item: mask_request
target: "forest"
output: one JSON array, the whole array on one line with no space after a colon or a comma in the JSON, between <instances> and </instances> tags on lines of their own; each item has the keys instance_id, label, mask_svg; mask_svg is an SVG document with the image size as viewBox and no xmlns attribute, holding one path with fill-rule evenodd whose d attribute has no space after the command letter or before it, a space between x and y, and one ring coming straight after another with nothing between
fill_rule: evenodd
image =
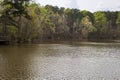
<instances>
[{"instance_id":1,"label":"forest","mask_svg":"<svg viewBox=\"0 0 120 80\"><path fill-rule=\"evenodd\" d=\"M50 5L42 6L41 5L34 2L32 2L29 0L1 0L0 3L0 40L8 39L10 42L21 43L25 43L29 42L36 43L42 41L49 41L54 40L52 41L59 40L71 40L86 41L107 40L119 40L120 38L120 11L97 11L93 13L86 10L73 9L61 7L54 6Z\"/></svg>"}]
</instances>

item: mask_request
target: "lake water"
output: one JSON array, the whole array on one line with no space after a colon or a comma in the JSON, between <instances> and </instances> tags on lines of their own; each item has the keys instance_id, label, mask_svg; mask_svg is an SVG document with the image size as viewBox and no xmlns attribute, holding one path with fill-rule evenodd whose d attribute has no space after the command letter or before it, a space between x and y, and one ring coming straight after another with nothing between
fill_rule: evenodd
<instances>
[{"instance_id":1,"label":"lake water","mask_svg":"<svg viewBox=\"0 0 120 80\"><path fill-rule=\"evenodd\" d=\"M30 45L12 46L0 46L0 80L120 80L120 44L114 43L78 43L70 42L69 43L65 43L41 44Z\"/></svg>"}]
</instances>

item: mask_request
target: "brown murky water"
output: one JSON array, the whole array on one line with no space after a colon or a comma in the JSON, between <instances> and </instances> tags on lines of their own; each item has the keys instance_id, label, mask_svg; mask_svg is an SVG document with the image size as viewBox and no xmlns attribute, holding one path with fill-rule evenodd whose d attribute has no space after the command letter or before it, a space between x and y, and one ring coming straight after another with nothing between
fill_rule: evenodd
<instances>
[{"instance_id":1,"label":"brown murky water","mask_svg":"<svg viewBox=\"0 0 120 80\"><path fill-rule=\"evenodd\" d=\"M0 80L120 80L120 44L110 43L88 43L86 44L82 43L83 44L73 43L66 43L62 44L41 44L33 45L13 46L0 46Z\"/></svg>"}]
</instances>

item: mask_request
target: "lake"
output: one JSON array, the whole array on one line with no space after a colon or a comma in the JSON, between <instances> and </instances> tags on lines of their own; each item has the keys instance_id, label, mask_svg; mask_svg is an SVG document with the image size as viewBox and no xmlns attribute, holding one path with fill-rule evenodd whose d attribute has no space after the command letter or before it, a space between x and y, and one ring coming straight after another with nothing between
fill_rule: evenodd
<instances>
[{"instance_id":1,"label":"lake","mask_svg":"<svg viewBox=\"0 0 120 80\"><path fill-rule=\"evenodd\" d=\"M40 44L13 46L0 46L0 80L120 80L120 44L118 43L88 43L70 42L65 42L61 43L56 43L48 44L50 43L44 44Z\"/></svg>"}]
</instances>

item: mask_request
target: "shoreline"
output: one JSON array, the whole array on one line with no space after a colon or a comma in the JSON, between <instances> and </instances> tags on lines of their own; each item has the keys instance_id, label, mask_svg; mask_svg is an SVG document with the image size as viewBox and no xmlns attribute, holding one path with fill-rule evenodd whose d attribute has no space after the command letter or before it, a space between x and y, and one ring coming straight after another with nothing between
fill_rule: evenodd
<instances>
[{"instance_id":1,"label":"shoreline","mask_svg":"<svg viewBox=\"0 0 120 80\"><path fill-rule=\"evenodd\" d=\"M113 43L114 45L114 43L119 44L120 42L120 40L43 40L45 41L40 41L28 43L29 42L23 43L14 43L10 42L6 44L0 43L0 45L24 45L37 44L60 44L67 43L80 44L107 44L105 43L109 44Z\"/></svg>"}]
</instances>

